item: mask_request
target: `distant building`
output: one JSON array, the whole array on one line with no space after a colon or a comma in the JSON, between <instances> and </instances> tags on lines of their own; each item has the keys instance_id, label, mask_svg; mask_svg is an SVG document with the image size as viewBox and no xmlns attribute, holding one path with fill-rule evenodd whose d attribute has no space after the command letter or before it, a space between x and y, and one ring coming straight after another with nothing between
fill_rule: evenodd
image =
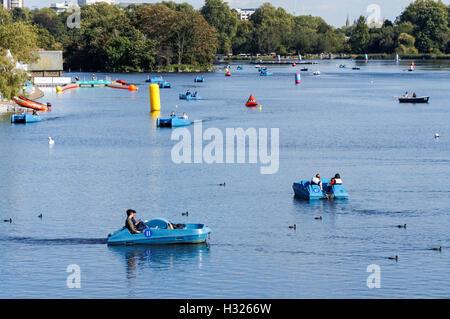
<instances>
[{"instance_id":1,"label":"distant building","mask_svg":"<svg viewBox=\"0 0 450 319\"><path fill-rule=\"evenodd\" d=\"M238 14L239 19L242 20L249 20L250 17L255 13L256 9L245 9L237 8L236 10Z\"/></svg>"},{"instance_id":2,"label":"distant building","mask_svg":"<svg viewBox=\"0 0 450 319\"><path fill-rule=\"evenodd\" d=\"M63 2L53 3L50 5L51 10L52 9L58 14L66 11L71 7L74 5L70 4L66 1L67 2Z\"/></svg>"},{"instance_id":3,"label":"distant building","mask_svg":"<svg viewBox=\"0 0 450 319\"><path fill-rule=\"evenodd\" d=\"M115 4L115 0L78 0L78 4L79 6L95 4L96 3L100 3L102 2L110 4Z\"/></svg>"},{"instance_id":4,"label":"distant building","mask_svg":"<svg viewBox=\"0 0 450 319\"><path fill-rule=\"evenodd\" d=\"M120 1L119 6L121 9L125 9L129 7L131 5L137 5L148 4L148 2L121 2Z\"/></svg>"},{"instance_id":5,"label":"distant building","mask_svg":"<svg viewBox=\"0 0 450 319\"><path fill-rule=\"evenodd\" d=\"M5 9L10 10L16 8L23 8L23 0L0 0L2 4L2 5Z\"/></svg>"},{"instance_id":6,"label":"distant building","mask_svg":"<svg viewBox=\"0 0 450 319\"><path fill-rule=\"evenodd\" d=\"M63 70L63 55L62 51L38 51L39 58L38 58L37 62L33 63L29 66L29 70L33 77L61 77Z\"/></svg>"}]
</instances>

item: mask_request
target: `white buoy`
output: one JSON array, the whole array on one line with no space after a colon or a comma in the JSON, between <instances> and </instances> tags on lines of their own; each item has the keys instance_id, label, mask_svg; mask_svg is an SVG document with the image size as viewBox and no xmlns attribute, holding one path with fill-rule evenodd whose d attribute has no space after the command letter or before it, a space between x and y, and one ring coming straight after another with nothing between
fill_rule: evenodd
<instances>
[{"instance_id":1,"label":"white buoy","mask_svg":"<svg viewBox=\"0 0 450 319\"><path fill-rule=\"evenodd\" d=\"M50 137L48 137L48 141L50 142L48 142L50 146L54 145L55 143L55 141Z\"/></svg>"},{"instance_id":2,"label":"white buoy","mask_svg":"<svg viewBox=\"0 0 450 319\"><path fill-rule=\"evenodd\" d=\"M435 137L437 140L440 136L439 133L435 133Z\"/></svg>"}]
</instances>

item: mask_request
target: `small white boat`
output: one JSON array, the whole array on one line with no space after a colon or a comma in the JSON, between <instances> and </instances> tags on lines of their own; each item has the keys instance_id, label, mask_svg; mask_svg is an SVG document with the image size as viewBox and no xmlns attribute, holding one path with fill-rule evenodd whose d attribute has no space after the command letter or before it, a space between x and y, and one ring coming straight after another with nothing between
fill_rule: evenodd
<instances>
[{"instance_id":1,"label":"small white boat","mask_svg":"<svg viewBox=\"0 0 450 319\"><path fill-rule=\"evenodd\" d=\"M322 73L318 70L317 70L313 72L313 75L319 75Z\"/></svg>"}]
</instances>

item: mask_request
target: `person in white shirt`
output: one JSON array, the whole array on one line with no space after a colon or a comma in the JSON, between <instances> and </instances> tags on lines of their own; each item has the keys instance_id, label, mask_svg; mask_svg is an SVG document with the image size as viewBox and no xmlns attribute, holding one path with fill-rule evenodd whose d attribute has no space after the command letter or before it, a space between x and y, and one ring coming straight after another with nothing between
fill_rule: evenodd
<instances>
[{"instance_id":1,"label":"person in white shirt","mask_svg":"<svg viewBox=\"0 0 450 319\"><path fill-rule=\"evenodd\" d=\"M312 178L311 183L315 185L319 185L321 190L323 190L322 186L322 182L321 179L320 174L316 174L316 176Z\"/></svg>"}]
</instances>

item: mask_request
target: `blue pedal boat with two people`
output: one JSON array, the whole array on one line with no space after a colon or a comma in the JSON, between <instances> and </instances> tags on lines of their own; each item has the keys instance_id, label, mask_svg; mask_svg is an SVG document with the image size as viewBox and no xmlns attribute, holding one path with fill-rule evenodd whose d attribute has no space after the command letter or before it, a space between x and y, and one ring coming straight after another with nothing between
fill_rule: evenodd
<instances>
[{"instance_id":1,"label":"blue pedal boat with two people","mask_svg":"<svg viewBox=\"0 0 450 319\"><path fill-rule=\"evenodd\" d=\"M143 245L166 244L194 244L206 242L211 232L211 229L203 224L196 224L192 223L188 224L175 224L164 218L157 218L144 223L148 227L141 233L135 234L131 234L129 230L125 227L124 227L109 235L107 241L107 245Z\"/></svg>"},{"instance_id":2,"label":"blue pedal boat with two people","mask_svg":"<svg viewBox=\"0 0 450 319\"><path fill-rule=\"evenodd\" d=\"M38 115L34 115L29 113L23 113L20 115L15 114L11 115L11 123L18 124L34 123L42 121L41 120L41 119Z\"/></svg>"},{"instance_id":3,"label":"blue pedal boat with two people","mask_svg":"<svg viewBox=\"0 0 450 319\"><path fill-rule=\"evenodd\" d=\"M149 78L145 80L147 81L144 82L151 83L158 83L165 82L165 80L161 77L157 77L153 78Z\"/></svg>"},{"instance_id":4,"label":"blue pedal boat with two people","mask_svg":"<svg viewBox=\"0 0 450 319\"><path fill-rule=\"evenodd\" d=\"M202 77L195 77L194 80L195 83L198 83L196 82L200 83L205 82L205 79Z\"/></svg>"},{"instance_id":5,"label":"blue pedal boat with two people","mask_svg":"<svg viewBox=\"0 0 450 319\"><path fill-rule=\"evenodd\" d=\"M180 117L175 116L171 116L171 117L167 119L159 118L157 120L157 126L160 127L176 127L187 126L191 125L191 122L187 119Z\"/></svg>"},{"instance_id":6,"label":"blue pedal boat with two people","mask_svg":"<svg viewBox=\"0 0 450 319\"><path fill-rule=\"evenodd\" d=\"M179 99L188 100L200 100L201 98L201 96L197 93L180 93L179 95Z\"/></svg>"},{"instance_id":7,"label":"blue pedal boat with two people","mask_svg":"<svg viewBox=\"0 0 450 319\"><path fill-rule=\"evenodd\" d=\"M337 184L329 185L330 181L326 179L322 178L322 186L323 190L321 190L320 185L314 184L309 180L303 180L299 182L293 182L293 189L296 197L307 200L320 199L348 199L348 194L342 184Z\"/></svg>"},{"instance_id":8,"label":"blue pedal boat with two people","mask_svg":"<svg viewBox=\"0 0 450 319\"><path fill-rule=\"evenodd\" d=\"M162 82L159 82L159 87L162 88L172 88L172 84L166 81Z\"/></svg>"}]
</instances>

